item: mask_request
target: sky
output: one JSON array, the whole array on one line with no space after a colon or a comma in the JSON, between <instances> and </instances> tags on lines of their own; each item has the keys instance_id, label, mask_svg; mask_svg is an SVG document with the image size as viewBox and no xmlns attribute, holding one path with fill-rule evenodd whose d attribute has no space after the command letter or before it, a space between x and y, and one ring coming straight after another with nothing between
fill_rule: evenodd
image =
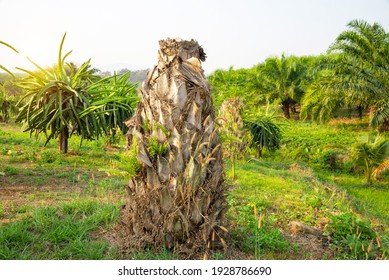
<instances>
[{"instance_id":1,"label":"sky","mask_svg":"<svg viewBox=\"0 0 389 280\"><path fill-rule=\"evenodd\" d=\"M66 31L64 52L73 51L66 61L80 64L91 58L92 66L103 71L111 71L126 68L133 70L151 68L157 63L158 42L162 39L170 38L195 39L202 45L208 57L202 66L207 74L217 69L227 69L232 66L236 69L250 67L263 61L269 56L292 55L317 55L325 52L341 32L347 29L347 23L354 19L362 19L371 23L378 22L389 32L389 0L222 0L167 0L163 1L151 0L56 0L0 0L0 41L4 41L14 46L21 54L14 53L0 44L0 63L14 72L16 66L31 70L35 68L26 57L44 67L53 65L56 61L61 40Z\"/></svg>"}]
</instances>

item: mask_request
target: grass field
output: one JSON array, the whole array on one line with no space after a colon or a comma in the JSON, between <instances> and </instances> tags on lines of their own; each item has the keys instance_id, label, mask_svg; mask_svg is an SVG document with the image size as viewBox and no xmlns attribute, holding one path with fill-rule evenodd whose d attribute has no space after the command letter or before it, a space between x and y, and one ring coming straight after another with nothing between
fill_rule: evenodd
<instances>
[{"instance_id":1,"label":"grass field","mask_svg":"<svg viewBox=\"0 0 389 280\"><path fill-rule=\"evenodd\" d=\"M325 126L298 122L290 122L283 126L282 149L273 154L267 153L260 159L249 157L236 163L236 179L231 179L230 162L225 162L227 177L231 187L227 195L230 207L227 214L229 235L227 242L231 252L215 251L211 258L215 259L234 258L273 259L389 259L389 187L388 173L371 187L365 187L363 175L351 172L351 164L347 157L352 144L367 137L369 130L365 122L337 121ZM124 151L124 142L115 147L107 147L104 139L84 143L80 148L78 137L71 137L69 154L59 154L55 141L44 147L45 137L30 138L28 133L23 133L17 125L0 123L0 259L173 259L178 257L163 248L159 253L148 250L138 252L124 253L121 246L110 241L106 234L113 230L120 216L120 207L126 197L124 188L127 178ZM338 157L334 164L328 165L328 156L335 153Z\"/></svg>"}]
</instances>

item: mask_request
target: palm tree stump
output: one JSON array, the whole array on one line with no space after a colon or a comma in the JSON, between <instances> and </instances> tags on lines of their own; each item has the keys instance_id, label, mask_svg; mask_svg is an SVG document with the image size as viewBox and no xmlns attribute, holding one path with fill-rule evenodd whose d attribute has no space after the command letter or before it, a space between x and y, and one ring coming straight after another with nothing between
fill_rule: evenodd
<instances>
[{"instance_id":1,"label":"palm tree stump","mask_svg":"<svg viewBox=\"0 0 389 280\"><path fill-rule=\"evenodd\" d=\"M194 40L188 41L169 39L159 41L158 64L149 73L141 88L141 98L134 116L127 123L129 130L127 135L129 146L137 151L137 158L141 165L139 172L128 183L126 187L128 195L123 211L123 221L128 232L136 242L137 247L151 246L157 249L162 247L195 252L202 248L208 248L225 241L219 236L224 229L223 218L227 208L224 194L225 189L221 147L214 122L215 116L209 85L205 78L200 61L205 61L206 56L201 46Z\"/></svg>"}]
</instances>

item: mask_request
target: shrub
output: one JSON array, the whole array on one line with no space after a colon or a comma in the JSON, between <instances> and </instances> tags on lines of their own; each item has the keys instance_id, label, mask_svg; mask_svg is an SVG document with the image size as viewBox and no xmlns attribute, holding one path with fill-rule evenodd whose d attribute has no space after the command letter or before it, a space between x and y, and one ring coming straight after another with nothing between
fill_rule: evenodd
<instances>
[{"instance_id":1,"label":"shrub","mask_svg":"<svg viewBox=\"0 0 389 280\"><path fill-rule=\"evenodd\" d=\"M336 216L332 216L332 222L326 226L324 234L328 236L331 242L331 246L338 252L342 258L349 256L353 259L374 259L382 257L383 259L388 253L388 248L384 247L388 245L382 246L381 238L377 232L372 229L368 220L361 220L351 213L347 213Z\"/></svg>"},{"instance_id":2,"label":"shrub","mask_svg":"<svg viewBox=\"0 0 389 280\"><path fill-rule=\"evenodd\" d=\"M58 154L50 150L46 150L42 152L41 157L41 162L46 163L52 163L56 161L57 157Z\"/></svg>"},{"instance_id":3,"label":"shrub","mask_svg":"<svg viewBox=\"0 0 389 280\"><path fill-rule=\"evenodd\" d=\"M19 174L19 170L17 168L10 166L5 166L3 169L5 174L6 173L8 175L15 175Z\"/></svg>"},{"instance_id":4,"label":"shrub","mask_svg":"<svg viewBox=\"0 0 389 280\"><path fill-rule=\"evenodd\" d=\"M352 149L351 158L355 167L363 170L365 174L366 182L367 185L370 185L372 176L375 169L385 162L386 159L389 155L389 140L385 139L374 138L374 139L369 138L367 142L361 143L356 144Z\"/></svg>"},{"instance_id":5,"label":"shrub","mask_svg":"<svg viewBox=\"0 0 389 280\"><path fill-rule=\"evenodd\" d=\"M330 169L332 171L339 170L343 170L345 161L344 163L345 156L343 151L330 149L328 150L324 150L324 151L320 153L320 157L319 161L322 167Z\"/></svg>"},{"instance_id":6,"label":"shrub","mask_svg":"<svg viewBox=\"0 0 389 280\"><path fill-rule=\"evenodd\" d=\"M274 151L280 148L280 142L282 136L280 126L274 122L273 118L266 116L267 117L262 117L258 120L254 121L248 123L251 135L251 147L255 147L257 152L257 157L260 157L264 148L270 151Z\"/></svg>"}]
</instances>

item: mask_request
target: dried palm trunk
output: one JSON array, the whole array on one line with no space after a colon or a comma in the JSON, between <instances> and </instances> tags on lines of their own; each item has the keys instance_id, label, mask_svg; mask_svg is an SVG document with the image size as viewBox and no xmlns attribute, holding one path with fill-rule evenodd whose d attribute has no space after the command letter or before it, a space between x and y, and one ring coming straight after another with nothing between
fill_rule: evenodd
<instances>
[{"instance_id":1,"label":"dried palm trunk","mask_svg":"<svg viewBox=\"0 0 389 280\"><path fill-rule=\"evenodd\" d=\"M219 110L219 118L218 122L220 126L220 130L226 139L223 147L224 157L230 157L235 153L237 158L239 156L244 156L245 152L248 143L247 137L245 137L245 129L243 119L241 113L244 104L240 97L236 98L232 98L227 100L224 100Z\"/></svg>"},{"instance_id":2,"label":"dried palm trunk","mask_svg":"<svg viewBox=\"0 0 389 280\"><path fill-rule=\"evenodd\" d=\"M155 247L182 248L193 250L210 245L209 241L216 238L219 234L226 209L224 177L221 148L214 122L215 116L209 87L202 70L200 61L205 61L205 53L195 40L187 41L168 39L160 41L159 59L158 64L149 73L141 88L142 99L139 103L135 115L127 124L129 126L128 141L130 145L135 145L138 152L137 157L142 166L138 174L130 180L126 188L128 195L124 209L124 221L129 232L138 241L138 245L150 245Z\"/></svg>"}]
</instances>

